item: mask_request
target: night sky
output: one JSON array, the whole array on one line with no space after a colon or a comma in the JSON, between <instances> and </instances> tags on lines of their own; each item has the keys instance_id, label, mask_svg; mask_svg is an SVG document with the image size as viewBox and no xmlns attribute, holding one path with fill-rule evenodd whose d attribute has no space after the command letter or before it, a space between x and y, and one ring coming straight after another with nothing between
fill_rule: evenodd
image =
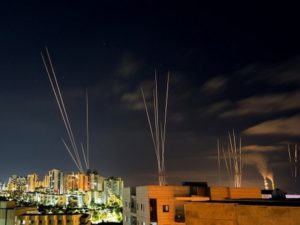
<instances>
[{"instance_id":1,"label":"night sky","mask_svg":"<svg viewBox=\"0 0 300 225\"><path fill-rule=\"evenodd\" d=\"M211 185L218 185L217 146L217 137L226 136L228 131L233 129L242 136L245 159L243 170L243 185L263 187L263 180L254 164L249 158L254 157L268 162L268 170L273 172L276 185L288 191L295 192L297 186L291 177L286 143L300 143L300 35L299 30L300 18L297 7L292 5L259 4L245 1L241 4L217 3L205 4L200 1L98 1L21 1L0 5L0 105L0 180L5 181L12 174L25 175L36 171L41 177L51 168L58 168L66 172L75 171L76 168L61 141L67 135L44 68L40 53L46 45L50 52L77 140L85 140L85 88L89 91L90 113L91 164L102 176L119 176L125 179L125 186L156 183L156 161L140 90L140 86L147 88L151 87L156 69L161 91L163 91L168 71L171 75L167 129L166 158L167 180L169 184L177 184L182 181L207 181ZM228 184L223 161L221 182Z\"/></svg>"}]
</instances>

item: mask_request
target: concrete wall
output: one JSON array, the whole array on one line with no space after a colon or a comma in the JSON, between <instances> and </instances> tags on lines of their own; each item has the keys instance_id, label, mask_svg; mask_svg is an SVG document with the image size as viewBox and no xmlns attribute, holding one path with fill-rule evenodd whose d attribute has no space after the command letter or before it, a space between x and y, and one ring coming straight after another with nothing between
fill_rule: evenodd
<instances>
[{"instance_id":1,"label":"concrete wall","mask_svg":"<svg viewBox=\"0 0 300 225\"><path fill-rule=\"evenodd\" d=\"M123 196L122 200L123 202L123 225L129 225L131 224L130 220L131 216L131 189L129 188L124 188L123 192Z\"/></svg>"},{"instance_id":2,"label":"concrete wall","mask_svg":"<svg viewBox=\"0 0 300 225\"><path fill-rule=\"evenodd\" d=\"M300 207L274 206L265 206L245 205L241 205L234 203L189 203L185 205L185 209L186 225L300 225Z\"/></svg>"},{"instance_id":3,"label":"concrete wall","mask_svg":"<svg viewBox=\"0 0 300 225\"><path fill-rule=\"evenodd\" d=\"M175 225L175 214L176 206L175 197L180 196L189 196L190 188L191 187L185 186L148 186L148 199L149 199L154 198L152 199L157 199L157 209L158 225ZM163 212L163 206L166 205L169 207L169 212ZM149 200L148 200L148 204L149 204ZM149 213L150 209L148 209Z\"/></svg>"},{"instance_id":4,"label":"concrete wall","mask_svg":"<svg viewBox=\"0 0 300 225\"><path fill-rule=\"evenodd\" d=\"M15 223L15 211L14 206L15 208L15 203L12 201L0 201L0 225L14 225Z\"/></svg>"},{"instance_id":5,"label":"concrete wall","mask_svg":"<svg viewBox=\"0 0 300 225\"><path fill-rule=\"evenodd\" d=\"M218 200L231 199L250 198L261 198L261 192L260 188L235 188L229 187L215 186L211 186L213 187L209 187L209 196L211 200Z\"/></svg>"},{"instance_id":6,"label":"concrete wall","mask_svg":"<svg viewBox=\"0 0 300 225\"><path fill-rule=\"evenodd\" d=\"M189 192L190 188L187 186L141 186L136 188L136 196L137 212L136 210L137 221L141 224L150 225L150 207L149 203L150 199L157 199L157 216L158 222L157 220L158 225L173 225L178 224L174 222L175 218L175 213L176 205L175 196L189 196ZM169 212L163 212L163 206L166 205L169 207Z\"/></svg>"}]
</instances>

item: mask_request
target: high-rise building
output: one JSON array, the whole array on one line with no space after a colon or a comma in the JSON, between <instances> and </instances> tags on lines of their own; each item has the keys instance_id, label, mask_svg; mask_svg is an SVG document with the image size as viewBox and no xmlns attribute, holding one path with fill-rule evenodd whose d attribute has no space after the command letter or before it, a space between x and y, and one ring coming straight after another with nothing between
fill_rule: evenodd
<instances>
[{"instance_id":1,"label":"high-rise building","mask_svg":"<svg viewBox=\"0 0 300 225\"><path fill-rule=\"evenodd\" d=\"M49 171L50 191L57 194L63 194L64 192L64 183L63 172L57 169L52 169L54 170Z\"/></svg>"},{"instance_id":2,"label":"high-rise building","mask_svg":"<svg viewBox=\"0 0 300 225\"><path fill-rule=\"evenodd\" d=\"M7 187L8 192L9 191L26 191L27 187L26 189L27 183L27 179L25 177L21 177L16 175L12 175L9 179Z\"/></svg>"},{"instance_id":3,"label":"high-rise building","mask_svg":"<svg viewBox=\"0 0 300 225\"><path fill-rule=\"evenodd\" d=\"M37 174L34 173L32 174L27 175L27 192L34 192L38 184L38 178Z\"/></svg>"},{"instance_id":4,"label":"high-rise building","mask_svg":"<svg viewBox=\"0 0 300 225\"><path fill-rule=\"evenodd\" d=\"M65 189L65 193L74 191L78 190L78 186L77 177L74 173L69 173L64 176L64 183Z\"/></svg>"},{"instance_id":5,"label":"high-rise building","mask_svg":"<svg viewBox=\"0 0 300 225\"><path fill-rule=\"evenodd\" d=\"M123 192L124 182L121 178L117 177L111 177L109 178L105 178L104 181L104 191L105 201L107 201L107 200L110 195L114 195L118 197L122 198Z\"/></svg>"},{"instance_id":6,"label":"high-rise building","mask_svg":"<svg viewBox=\"0 0 300 225\"><path fill-rule=\"evenodd\" d=\"M103 189L104 177L101 176L96 173L90 173L88 174L89 178L89 186L91 191L103 191Z\"/></svg>"},{"instance_id":7,"label":"high-rise building","mask_svg":"<svg viewBox=\"0 0 300 225\"><path fill-rule=\"evenodd\" d=\"M0 182L0 191L5 191L6 189L6 184L4 182Z\"/></svg>"},{"instance_id":8,"label":"high-rise building","mask_svg":"<svg viewBox=\"0 0 300 225\"><path fill-rule=\"evenodd\" d=\"M78 183L78 190L82 192L90 191L89 190L89 180L88 175L87 175L83 173L78 173L77 175L78 179L77 177Z\"/></svg>"}]
</instances>

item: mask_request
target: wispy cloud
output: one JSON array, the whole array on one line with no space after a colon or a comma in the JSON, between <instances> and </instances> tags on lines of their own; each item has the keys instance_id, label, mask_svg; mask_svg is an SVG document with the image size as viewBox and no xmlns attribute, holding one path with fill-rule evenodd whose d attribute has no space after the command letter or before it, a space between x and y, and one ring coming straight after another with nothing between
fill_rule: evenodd
<instances>
[{"instance_id":1,"label":"wispy cloud","mask_svg":"<svg viewBox=\"0 0 300 225\"><path fill-rule=\"evenodd\" d=\"M121 59L118 67L116 72L118 76L125 78L128 78L134 76L139 70L142 66L141 65L132 55L128 54L124 54Z\"/></svg>"},{"instance_id":2,"label":"wispy cloud","mask_svg":"<svg viewBox=\"0 0 300 225\"><path fill-rule=\"evenodd\" d=\"M259 75L263 77L267 78L270 84L276 85L281 84L300 84L300 78L299 74L300 70L300 58L298 57L291 60L285 62L278 65L273 65L268 67L262 68Z\"/></svg>"},{"instance_id":3,"label":"wispy cloud","mask_svg":"<svg viewBox=\"0 0 300 225\"><path fill-rule=\"evenodd\" d=\"M259 115L290 110L300 108L300 91L294 91L296 92L277 94L261 95L255 96L241 100L235 103L235 107L228 111L223 112L221 115L223 117L241 116L250 115Z\"/></svg>"},{"instance_id":4,"label":"wispy cloud","mask_svg":"<svg viewBox=\"0 0 300 225\"><path fill-rule=\"evenodd\" d=\"M260 64L258 63L249 65L237 71L233 75L237 78L241 78L249 84L254 84L261 83L270 84L273 86L292 84L293 85L300 85L300 78L299 74L300 70L300 57L296 57L280 63L265 65L267 64Z\"/></svg>"},{"instance_id":5,"label":"wispy cloud","mask_svg":"<svg viewBox=\"0 0 300 225\"><path fill-rule=\"evenodd\" d=\"M132 111L140 110L144 109L144 105L142 97L141 89L142 87L146 100L147 100L151 99L152 95L153 87L153 81L145 81L141 83L135 90L126 92L121 95L121 101L125 107L126 108L129 110L134 110ZM151 103L148 104L151 105Z\"/></svg>"},{"instance_id":6,"label":"wispy cloud","mask_svg":"<svg viewBox=\"0 0 300 225\"><path fill-rule=\"evenodd\" d=\"M141 97L138 93L134 92L127 92L129 93L124 93L121 98L121 102L123 102L124 103L126 108L130 110L140 110L144 108L144 105L142 101Z\"/></svg>"},{"instance_id":7,"label":"wispy cloud","mask_svg":"<svg viewBox=\"0 0 300 225\"><path fill-rule=\"evenodd\" d=\"M300 115L298 115L291 117L287 118L283 118L272 120L266 121L264 122L249 128L244 131L244 134L249 135L279 135L296 136L300 136L300 125L299 127L300 121Z\"/></svg>"},{"instance_id":8,"label":"wispy cloud","mask_svg":"<svg viewBox=\"0 0 300 225\"><path fill-rule=\"evenodd\" d=\"M243 146L242 150L244 151L242 152L269 152L280 151L284 150L284 147L283 146L275 145L261 146L263 145L246 145L248 146Z\"/></svg>"},{"instance_id":9,"label":"wispy cloud","mask_svg":"<svg viewBox=\"0 0 300 225\"><path fill-rule=\"evenodd\" d=\"M226 88L228 81L226 78L222 77L215 77L205 82L202 87L201 90L205 93L209 95L215 94L221 92L219 91L223 91Z\"/></svg>"},{"instance_id":10,"label":"wispy cloud","mask_svg":"<svg viewBox=\"0 0 300 225\"><path fill-rule=\"evenodd\" d=\"M210 105L206 108L205 107L204 114L207 115L219 113L223 111L224 111L224 109L231 105L231 102L227 100L223 100L225 101L220 101L212 104Z\"/></svg>"},{"instance_id":11,"label":"wispy cloud","mask_svg":"<svg viewBox=\"0 0 300 225\"><path fill-rule=\"evenodd\" d=\"M180 123L184 121L185 119L184 115L181 113L175 112L177 113L171 113L169 117L169 121L170 120L175 123Z\"/></svg>"}]
</instances>

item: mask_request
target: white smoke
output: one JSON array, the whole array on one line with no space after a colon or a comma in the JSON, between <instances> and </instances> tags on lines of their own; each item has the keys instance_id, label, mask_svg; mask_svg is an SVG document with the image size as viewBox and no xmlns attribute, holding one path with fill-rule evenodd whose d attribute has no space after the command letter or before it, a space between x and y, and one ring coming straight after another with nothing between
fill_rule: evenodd
<instances>
[{"instance_id":1,"label":"white smoke","mask_svg":"<svg viewBox=\"0 0 300 225\"><path fill-rule=\"evenodd\" d=\"M243 157L243 164L246 164L255 166L258 170L258 171L261 175L263 178L265 182L267 179L271 181L272 187L274 190L274 182L273 173L268 166L268 160L264 155L256 153L252 153L248 154L244 154Z\"/></svg>"}]
</instances>

